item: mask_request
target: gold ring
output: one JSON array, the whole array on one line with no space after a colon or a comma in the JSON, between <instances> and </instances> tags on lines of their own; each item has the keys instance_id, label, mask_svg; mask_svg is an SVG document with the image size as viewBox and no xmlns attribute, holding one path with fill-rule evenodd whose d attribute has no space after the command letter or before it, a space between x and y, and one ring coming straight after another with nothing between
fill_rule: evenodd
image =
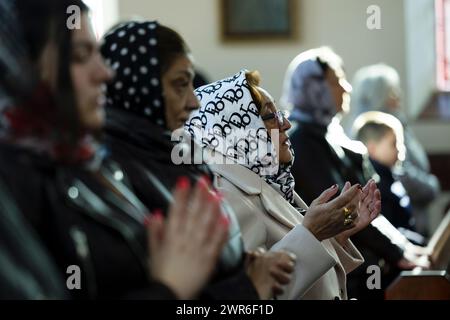
<instances>
[{"instance_id":1,"label":"gold ring","mask_svg":"<svg viewBox=\"0 0 450 320\"><path fill-rule=\"evenodd\" d=\"M351 217L352 212L346 207L344 207L343 209L344 217L347 219L350 215Z\"/></svg>"},{"instance_id":2,"label":"gold ring","mask_svg":"<svg viewBox=\"0 0 450 320\"><path fill-rule=\"evenodd\" d=\"M349 225L353 223L353 219L349 218L345 218L344 221L344 226L345 226Z\"/></svg>"}]
</instances>

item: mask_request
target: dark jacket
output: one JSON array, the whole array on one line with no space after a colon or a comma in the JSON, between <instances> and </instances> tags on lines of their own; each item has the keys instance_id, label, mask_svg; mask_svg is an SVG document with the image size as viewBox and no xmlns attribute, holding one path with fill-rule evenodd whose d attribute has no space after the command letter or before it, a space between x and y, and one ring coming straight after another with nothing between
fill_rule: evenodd
<instances>
[{"instance_id":1,"label":"dark jacket","mask_svg":"<svg viewBox=\"0 0 450 320\"><path fill-rule=\"evenodd\" d=\"M127 173L132 186L141 201L151 210L159 208L166 212L171 199L170 192L175 186L177 179L181 176L187 176L193 185L202 176L208 176L212 182L212 176L208 166L200 164L187 164L175 165L171 158L173 147L169 134L159 127L140 117L121 110L111 108L107 110L106 141L111 153L111 157L121 165ZM203 294L203 298L224 299L258 299L257 293L246 273L244 267L244 250L238 223L229 207L224 207L225 212L231 217L230 234L228 242L223 251L211 286L207 287Z\"/></svg>"},{"instance_id":2,"label":"dark jacket","mask_svg":"<svg viewBox=\"0 0 450 320\"><path fill-rule=\"evenodd\" d=\"M391 169L372 159L370 160L379 177L378 187L380 191L382 199L382 205L381 212L386 218L394 226L410 241L417 245L424 246L426 245L427 239L422 235L416 232L415 222L408 194L401 181L395 178Z\"/></svg>"},{"instance_id":3,"label":"dark jacket","mask_svg":"<svg viewBox=\"0 0 450 320\"><path fill-rule=\"evenodd\" d=\"M34 299L62 299L66 298L64 291L64 283L60 277L54 263L46 250L42 245L31 227L24 218L13 201L6 187L0 181L0 299Z\"/></svg>"},{"instance_id":4,"label":"dark jacket","mask_svg":"<svg viewBox=\"0 0 450 320\"><path fill-rule=\"evenodd\" d=\"M385 166L378 162L370 158L372 164L380 178L378 185L383 200L382 203L382 214L397 228L415 229L414 228L412 217L412 213L407 194L400 181L396 181L390 168ZM392 189L395 182L397 189L395 194Z\"/></svg>"},{"instance_id":5,"label":"dark jacket","mask_svg":"<svg viewBox=\"0 0 450 320\"><path fill-rule=\"evenodd\" d=\"M352 184L359 183L363 186L371 177L374 172L369 160L361 155L343 147L326 139L327 128L315 124L304 122L297 122L294 129L289 133L290 139L296 155L296 159L292 168L292 173L295 179L297 193L309 204L325 190L336 183L342 188L346 181L350 181ZM403 256L402 250L391 242L382 232L370 224L367 228L352 236L352 240L365 258L365 263L348 276L349 297L363 297L366 286L367 275L366 271L367 265L379 264L380 258L394 266ZM398 273L397 269L393 274L385 278L389 280Z\"/></svg>"},{"instance_id":6,"label":"dark jacket","mask_svg":"<svg viewBox=\"0 0 450 320\"><path fill-rule=\"evenodd\" d=\"M171 299L175 298L174 294L166 287L150 279L147 266L147 238L141 215L147 211L144 206L136 202L126 184L126 179L116 173L122 170L113 162L106 159L97 174L90 169L79 166L58 165L45 157L21 148L9 145L0 145L0 176L9 188L13 197L21 211L31 224L55 261L67 295L73 298L92 299L112 298ZM65 283L74 272L67 273L69 266L78 266L81 271L81 289L69 290ZM120 196L110 188L104 188L105 180L122 192ZM128 198L127 204L122 197ZM135 205L129 205L134 201Z\"/></svg>"}]
</instances>

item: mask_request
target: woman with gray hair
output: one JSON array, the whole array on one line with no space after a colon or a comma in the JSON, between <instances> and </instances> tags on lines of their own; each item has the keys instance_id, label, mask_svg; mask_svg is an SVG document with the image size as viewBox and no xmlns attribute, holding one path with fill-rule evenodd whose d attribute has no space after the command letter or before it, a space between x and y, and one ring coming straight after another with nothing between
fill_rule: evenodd
<instances>
[{"instance_id":1,"label":"woman with gray hair","mask_svg":"<svg viewBox=\"0 0 450 320\"><path fill-rule=\"evenodd\" d=\"M351 110L347 118L343 120L343 126L349 134L353 134L351 131L351 127L356 117L361 114L368 111L379 111L391 114L398 118L401 122L404 128L404 136L406 152L402 163L395 169L395 174L405 187L411 198L412 205L418 231L424 234L428 234L426 208L436 197L440 190L438 179L430 173L430 167L426 152L416 137L413 131L408 125L408 121L405 113L402 108L401 97L400 79L397 71L393 68L385 64L376 64L361 68L355 75L353 83L353 90L351 98Z\"/></svg>"},{"instance_id":2,"label":"woman with gray hair","mask_svg":"<svg viewBox=\"0 0 450 320\"><path fill-rule=\"evenodd\" d=\"M304 52L295 57L287 69L282 99L282 104L292 109L290 119L293 123L293 128L289 134L295 154L300 155L300 160L293 163L292 172L296 182L295 189L305 202L309 203L318 196L323 188L334 183L342 186L347 182L364 184L372 178L377 178L367 155L353 148L343 130L336 131L336 127L340 128L339 121L340 115L348 109L348 101L351 87L346 80L341 58L329 48L323 47ZM399 245L388 231L392 226L388 221L382 225L372 224L352 236L352 240L364 256L365 264L350 274L348 278L349 295L358 298L383 298L383 291L402 269L412 269L418 262L410 256L410 243ZM379 264L382 268L381 290L368 290L366 284L367 276L366 267Z\"/></svg>"}]
</instances>

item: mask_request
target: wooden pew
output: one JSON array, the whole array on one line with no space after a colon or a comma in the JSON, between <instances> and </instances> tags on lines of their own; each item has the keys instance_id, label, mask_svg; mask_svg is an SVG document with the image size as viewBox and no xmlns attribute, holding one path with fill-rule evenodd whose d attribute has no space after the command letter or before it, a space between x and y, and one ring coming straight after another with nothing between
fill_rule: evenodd
<instances>
[{"instance_id":1,"label":"wooden pew","mask_svg":"<svg viewBox=\"0 0 450 320\"><path fill-rule=\"evenodd\" d=\"M431 253L430 259L431 263L431 270L422 270L418 267L412 271L403 271L395 281L386 289L386 300L396 300L400 299L411 300L450 300L450 211L449 211L433 235L429 242L428 247Z\"/></svg>"},{"instance_id":2,"label":"wooden pew","mask_svg":"<svg viewBox=\"0 0 450 320\"><path fill-rule=\"evenodd\" d=\"M450 260L450 211L448 211L447 214L436 230L429 242L428 247L432 253L430 258L432 265L432 269L442 269L446 270L448 268Z\"/></svg>"}]
</instances>

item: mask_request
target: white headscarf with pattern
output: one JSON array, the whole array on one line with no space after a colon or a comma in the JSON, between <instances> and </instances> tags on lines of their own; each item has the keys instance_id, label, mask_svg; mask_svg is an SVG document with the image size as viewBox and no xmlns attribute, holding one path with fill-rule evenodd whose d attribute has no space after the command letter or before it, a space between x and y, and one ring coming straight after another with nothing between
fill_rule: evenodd
<instances>
[{"instance_id":1,"label":"white headscarf with pattern","mask_svg":"<svg viewBox=\"0 0 450 320\"><path fill-rule=\"evenodd\" d=\"M246 167L259 175L288 201L292 203L295 181L291 173L292 160L286 164L279 164L278 157L270 136L259 113L257 106L250 92L246 77L247 70L242 70L233 76L198 88L195 92L201 104L200 108L192 113L189 120L185 123L185 128L199 145L210 148L219 153Z\"/></svg>"}]
</instances>

